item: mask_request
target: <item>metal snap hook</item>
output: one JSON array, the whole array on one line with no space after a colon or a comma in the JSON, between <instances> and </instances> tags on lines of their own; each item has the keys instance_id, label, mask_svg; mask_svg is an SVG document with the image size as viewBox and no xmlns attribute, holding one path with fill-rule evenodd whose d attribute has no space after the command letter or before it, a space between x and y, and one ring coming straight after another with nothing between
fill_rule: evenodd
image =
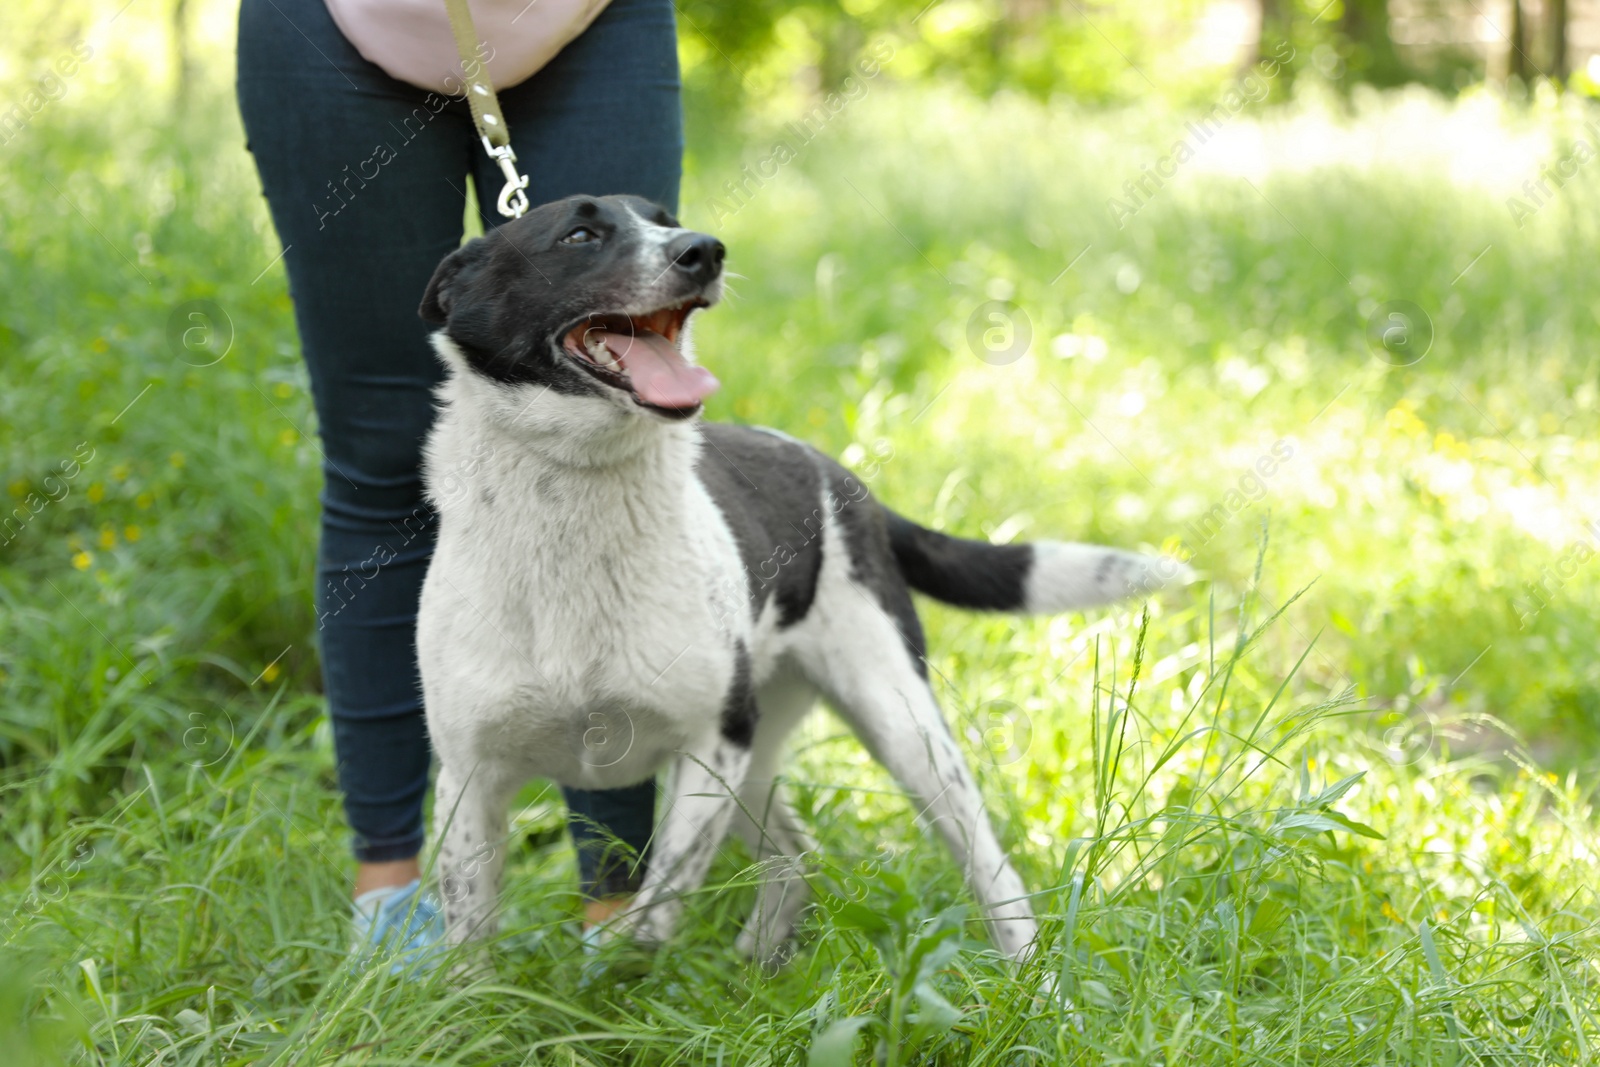
<instances>
[{"instance_id":1,"label":"metal snap hook","mask_svg":"<svg viewBox=\"0 0 1600 1067\"><path fill-rule=\"evenodd\" d=\"M495 146L484 136L483 143L487 154L496 161L507 180L498 197L497 207L500 213L507 218L521 218L529 208L529 201L525 191L529 184L529 175L517 173L516 156L510 145Z\"/></svg>"}]
</instances>

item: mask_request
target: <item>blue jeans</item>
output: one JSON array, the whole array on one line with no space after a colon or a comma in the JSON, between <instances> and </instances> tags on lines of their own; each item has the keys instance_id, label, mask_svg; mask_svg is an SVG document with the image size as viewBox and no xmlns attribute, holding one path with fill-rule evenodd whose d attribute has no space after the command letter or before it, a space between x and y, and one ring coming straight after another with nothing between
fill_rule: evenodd
<instances>
[{"instance_id":1,"label":"blue jeans","mask_svg":"<svg viewBox=\"0 0 1600 1067\"><path fill-rule=\"evenodd\" d=\"M464 102L396 81L360 55L333 23L322 0L242 0L239 24L237 93L248 141L280 240L320 429L325 479L316 599L324 682L333 728L339 780L357 859L372 862L410 858L420 852L430 759L415 652L414 623L421 586L435 540L436 517L422 497L420 448L434 418L433 391L443 375L416 309L436 263L461 242L467 180L474 184L485 228L503 221L494 208L504 179L482 150ZM575 194L634 193L676 210L683 143L675 28L671 0L614 0L588 29L529 80L499 94L533 205ZM654 782L621 791L566 791L584 893L600 897L637 889L653 824ZM613 838L630 847L638 861L607 845Z\"/></svg>"}]
</instances>

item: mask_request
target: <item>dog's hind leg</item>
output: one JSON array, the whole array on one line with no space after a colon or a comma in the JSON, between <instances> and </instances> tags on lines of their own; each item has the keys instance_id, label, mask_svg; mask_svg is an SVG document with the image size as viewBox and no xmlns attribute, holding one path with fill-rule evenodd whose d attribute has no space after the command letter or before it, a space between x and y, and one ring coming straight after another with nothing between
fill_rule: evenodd
<instances>
[{"instance_id":1,"label":"dog's hind leg","mask_svg":"<svg viewBox=\"0 0 1600 1067\"><path fill-rule=\"evenodd\" d=\"M869 750L907 790L920 817L939 833L963 868L971 889L984 910L997 948L1014 959L1025 958L1038 930L1023 884L993 833L978 787L942 715L919 661L910 653L902 627L917 627L914 639L920 644L920 631L907 594L894 617L881 607L873 593L858 586L846 589L836 586L831 597L814 608L820 636L806 668Z\"/></svg>"},{"instance_id":2,"label":"dog's hind leg","mask_svg":"<svg viewBox=\"0 0 1600 1067\"><path fill-rule=\"evenodd\" d=\"M437 779L434 817L439 849L437 869L448 937L452 944L485 937L493 934L497 919L495 911L503 866L507 823L508 792L481 765L464 772L451 764L442 764Z\"/></svg>"},{"instance_id":3,"label":"dog's hind leg","mask_svg":"<svg viewBox=\"0 0 1600 1067\"><path fill-rule=\"evenodd\" d=\"M759 828L747 818L743 820L751 849L757 853L762 879L755 907L737 942L737 951L768 966L782 963L800 913L810 901L805 854L817 846L783 794L782 784L768 779L765 790L746 792L743 803L763 821Z\"/></svg>"},{"instance_id":4,"label":"dog's hind leg","mask_svg":"<svg viewBox=\"0 0 1600 1067\"><path fill-rule=\"evenodd\" d=\"M755 908L736 945L742 954L767 964L778 963L800 913L810 899L804 855L816 846L787 800L784 786L775 778L786 737L814 706L818 693L807 681L793 675L782 675L763 686L758 695L759 716L748 777L740 793L740 810L734 817L734 826L760 865L763 876Z\"/></svg>"}]
</instances>

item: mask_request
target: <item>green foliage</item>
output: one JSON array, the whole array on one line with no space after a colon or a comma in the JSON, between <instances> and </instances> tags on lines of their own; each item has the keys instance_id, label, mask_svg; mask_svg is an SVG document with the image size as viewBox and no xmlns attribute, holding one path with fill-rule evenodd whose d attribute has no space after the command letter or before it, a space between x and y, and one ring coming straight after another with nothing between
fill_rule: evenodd
<instances>
[{"instance_id":1,"label":"green foliage","mask_svg":"<svg viewBox=\"0 0 1600 1067\"><path fill-rule=\"evenodd\" d=\"M1183 97L1213 92L1230 73L1231 57L1196 57L1195 24L1205 5L1196 0L1174 0L1158 5L1117 4L1101 0L1068 6L1003 4L995 0L825 0L819 3L731 5L695 0L678 6L690 95L709 98L722 107L739 102L758 111L793 102L795 90L837 90L865 56L891 56L887 67L895 79L956 83L983 96L1010 89L1043 99L1057 93L1090 100L1125 99L1155 91Z\"/></svg>"},{"instance_id":2,"label":"green foliage","mask_svg":"<svg viewBox=\"0 0 1600 1067\"><path fill-rule=\"evenodd\" d=\"M1154 104L1099 112L877 81L783 167L729 202L724 183L785 131L756 115L747 141L697 128L685 217L728 241L734 294L696 327L700 353L725 382L712 416L777 426L843 456L885 500L946 530L1001 539L1047 536L1188 549L1207 582L1132 610L1033 621L926 610L936 687L1044 922L1040 951L1020 970L994 959L951 861L917 831L907 801L831 718L806 728L792 770L798 811L820 840L813 908L795 959L771 976L731 954L758 872L730 845L677 940L637 979L584 969L570 859L552 799L531 786L508 849L507 917L491 977L391 976L347 965L345 836L317 689L310 593L320 460L278 255L230 109L202 110L181 130L152 117L147 95L66 96L0 156L0 286L15 297L0 307L0 489L29 515L0 550L0 1044L8 1060L97 1064L844 1064L1240 1064L1585 1063L1600 1038L1595 822L1587 787L1546 770L1593 760L1600 574L1578 548L1596 486L1597 173L1586 169L1520 227L1497 196L1446 180L1434 161L1230 170L1216 158L1163 185L1120 224L1108 204L1181 137L1192 114ZM1406 97L1341 119L1315 105L1228 119L1239 135L1294 121L1320 138L1417 144L1416 127L1476 115L1486 144L1578 130L1560 111L1521 118ZM1411 366L1375 358L1369 320L1403 297L1433 322L1432 350ZM205 360L172 338L199 327Z\"/></svg>"},{"instance_id":3,"label":"green foliage","mask_svg":"<svg viewBox=\"0 0 1600 1067\"><path fill-rule=\"evenodd\" d=\"M762 113L793 104L797 93L839 90L864 56L893 55L886 67L897 80L955 84L982 96L1015 91L1043 100L1056 96L1099 103L1152 98L1193 102L1211 99L1263 57L1288 57L1273 84L1274 96L1284 97L1301 75L1348 92L1358 85L1390 87L1416 81L1450 92L1482 81L1485 73L1481 56L1448 47L1401 51L1392 40L1386 0L1263 0L1259 43L1240 41L1243 53L1232 52L1210 34L1227 31L1206 24L1218 11L1200 0L1130 3L1111 0L1026 4L986 0L826 0L794 4L762 2L733 5L706 0L688 0L678 6L691 99L724 111L737 104Z\"/></svg>"}]
</instances>

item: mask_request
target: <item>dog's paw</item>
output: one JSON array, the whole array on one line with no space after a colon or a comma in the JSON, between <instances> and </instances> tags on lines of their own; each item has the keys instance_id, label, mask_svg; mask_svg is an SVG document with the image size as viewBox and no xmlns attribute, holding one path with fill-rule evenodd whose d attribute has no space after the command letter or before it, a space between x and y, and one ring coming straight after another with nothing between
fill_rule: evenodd
<instances>
[{"instance_id":1,"label":"dog's paw","mask_svg":"<svg viewBox=\"0 0 1600 1067\"><path fill-rule=\"evenodd\" d=\"M602 941L625 940L653 948L666 943L671 939L682 907L681 901L669 894L652 894L646 888L625 911L614 916L604 924Z\"/></svg>"},{"instance_id":2,"label":"dog's paw","mask_svg":"<svg viewBox=\"0 0 1600 1067\"><path fill-rule=\"evenodd\" d=\"M455 958L447 971L452 984L460 986L478 982L491 981L497 977L494 965L487 948L480 945L465 945L455 951Z\"/></svg>"},{"instance_id":3,"label":"dog's paw","mask_svg":"<svg viewBox=\"0 0 1600 1067\"><path fill-rule=\"evenodd\" d=\"M776 938L764 936L752 926L747 926L740 934L736 942L736 951L760 969L761 973L768 977L776 975L794 957L796 950L792 937Z\"/></svg>"},{"instance_id":4,"label":"dog's paw","mask_svg":"<svg viewBox=\"0 0 1600 1067\"><path fill-rule=\"evenodd\" d=\"M642 978L653 970L658 946L639 942L630 937L612 937L601 939L592 939L586 934L583 939L586 958L582 971L579 989L588 991Z\"/></svg>"}]
</instances>

